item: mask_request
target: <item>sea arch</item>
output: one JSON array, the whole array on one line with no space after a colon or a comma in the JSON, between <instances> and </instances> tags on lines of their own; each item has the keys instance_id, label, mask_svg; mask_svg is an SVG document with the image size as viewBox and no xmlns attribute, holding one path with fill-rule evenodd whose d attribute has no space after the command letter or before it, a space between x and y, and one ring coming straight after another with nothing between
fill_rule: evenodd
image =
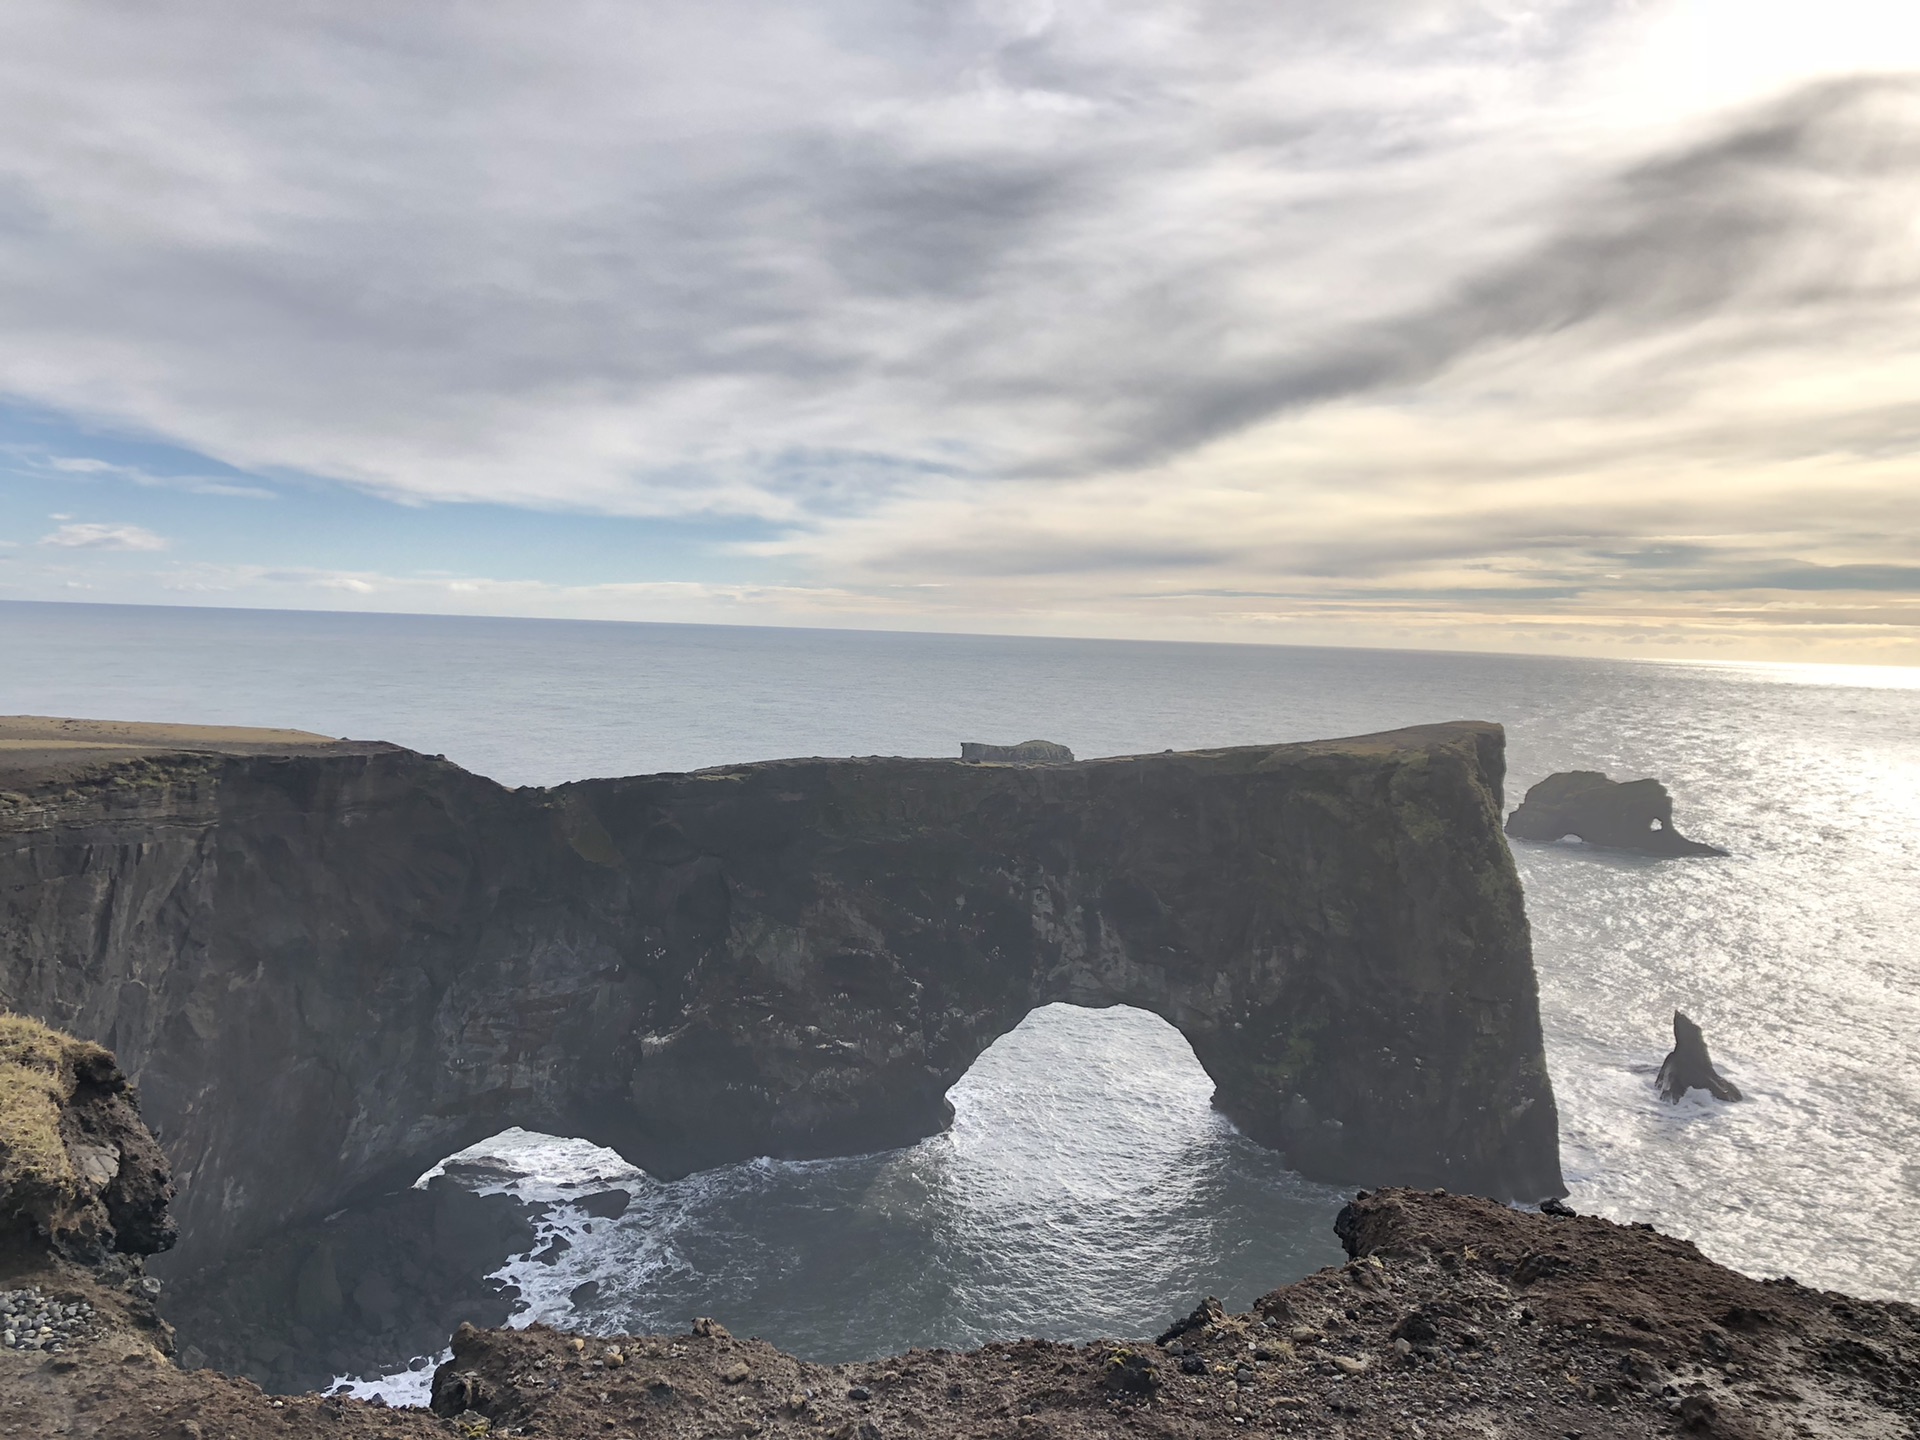
<instances>
[{"instance_id":1,"label":"sea arch","mask_svg":"<svg viewBox=\"0 0 1920 1440\"><path fill-rule=\"evenodd\" d=\"M419 1173L443 1155L511 1125L587 1138L664 1177L761 1154L796 1158L877 1150L933 1134L949 1121L946 1093L986 1047L1040 1004L1135 1005L1175 1025L1215 1083L1215 1104L1244 1131L1317 1179L1435 1184L1528 1200L1562 1191L1526 917L1500 824L1503 737L1497 726L1466 722L1356 739L1039 765L903 759L797 760L516 791L397 747L148 761L11 821L13 848L0 858L7 1002L114 1047L137 1079L181 1184L182 1262L191 1264Z\"/></svg>"}]
</instances>

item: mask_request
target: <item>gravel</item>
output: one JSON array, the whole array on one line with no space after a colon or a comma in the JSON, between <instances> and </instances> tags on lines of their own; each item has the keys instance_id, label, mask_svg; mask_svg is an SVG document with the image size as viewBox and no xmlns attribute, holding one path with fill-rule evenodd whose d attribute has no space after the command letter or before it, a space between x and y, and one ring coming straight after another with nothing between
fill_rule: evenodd
<instances>
[{"instance_id":1,"label":"gravel","mask_svg":"<svg viewBox=\"0 0 1920 1440\"><path fill-rule=\"evenodd\" d=\"M84 1301L67 1303L48 1298L36 1286L22 1289L0 1292L0 1341L7 1349L58 1352L93 1329L94 1313L92 1305Z\"/></svg>"}]
</instances>

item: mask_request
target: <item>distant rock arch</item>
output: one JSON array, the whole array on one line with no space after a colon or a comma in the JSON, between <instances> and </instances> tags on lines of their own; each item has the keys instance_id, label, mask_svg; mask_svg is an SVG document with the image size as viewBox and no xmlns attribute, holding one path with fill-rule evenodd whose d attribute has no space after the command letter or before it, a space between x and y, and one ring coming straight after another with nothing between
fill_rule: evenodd
<instances>
[{"instance_id":1,"label":"distant rock arch","mask_svg":"<svg viewBox=\"0 0 1920 1440\"><path fill-rule=\"evenodd\" d=\"M1593 845L1661 856L1727 856L1727 850L1683 837L1673 825L1671 796L1655 778L1616 783L1600 772L1574 771L1553 774L1529 789L1523 801L1506 820L1506 832L1514 838L1540 843L1552 843L1572 835Z\"/></svg>"}]
</instances>

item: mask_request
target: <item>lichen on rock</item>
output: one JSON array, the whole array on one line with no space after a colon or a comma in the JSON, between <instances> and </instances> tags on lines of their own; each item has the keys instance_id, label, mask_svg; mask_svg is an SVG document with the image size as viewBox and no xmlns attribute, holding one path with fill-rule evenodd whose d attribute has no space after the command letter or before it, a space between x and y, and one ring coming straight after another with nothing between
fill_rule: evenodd
<instances>
[{"instance_id":1,"label":"lichen on rock","mask_svg":"<svg viewBox=\"0 0 1920 1440\"><path fill-rule=\"evenodd\" d=\"M0 1013L0 1229L18 1239L46 1241L71 1260L96 1261L113 1252L152 1254L170 1247L176 1234L168 1209L173 1193L168 1165L139 1117L134 1092L109 1051L17 1014Z\"/></svg>"}]
</instances>

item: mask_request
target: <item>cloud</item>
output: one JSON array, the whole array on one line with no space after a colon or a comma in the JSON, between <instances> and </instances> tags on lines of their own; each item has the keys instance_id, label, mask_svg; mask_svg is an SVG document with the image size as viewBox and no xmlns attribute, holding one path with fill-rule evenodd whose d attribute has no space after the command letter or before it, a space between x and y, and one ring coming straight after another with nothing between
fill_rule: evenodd
<instances>
[{"instance_id":1,"label":"cloud","mask_svg":"<svg viewBox=\"0 0 1920 1440\"><path fill-rule=\"evenodd\" d=\"M1070 473L1168 455L1286 408L1416 378L1481 341L1615 306L1621 284L1586 295L1568 275L1604 252L1630 290L1636 257L1660 241L1637 212L1687 188L1684 175L1617 178L1646 142L1618 115L1578 119L1604 50L1635 33L1637 6L1564 0L1512 8L1390 0L1350 7L1215 0L979 0L933 11L846 0L797 7L761 0L650 6L644 35L621 6L578 0L533 15L502 3L461 6L373 29L339 5L271 11L207 3L167 19L127 11L102 31L49 0L29 0L0 71L22 102L0 134L14 224L0 228L0 388L64 410L110 414L241 466L331 474L390 493L669 513L716 508L801 521L918 488L928 470L1001 478Z\"/></svg>"},{"instance_id":2,"label":"cloud","mask_svg":"<svg viewBox=\"0 0 1920 1440\"><path fill-rule=\"evenodd\" d=\"M1910 227L1920 194L1920 26L1865 0L1748 13L1725 0L1044 0L969 0L933 7L850 0L665 0L639 13L606 0L561 0L536 12L492 0L368 20L351 7L195 4L96 23L54 0L20 0L0 67L12 104L0 117L0 393L42 410L162 439L241 472L166 478L78 454L46 462L68 476L253 494L247 475L329 477L413 505L463 500L630 515L755 515L780 533L720 557L786 567L795 591L932 622L1070 627L1361 624L1356 615L1509 616L1513 625L1640 624L1743 594L1902 597L1920 551L1910 480L1920 445L1920 261ZM391 593L345 554L323 599ZM1845 625L1880 625L1863 599Z\"/></svg>"},{"instance_id":3,"label":"cloud","mask_svg":"<svg viewBox=\"0 0 1920 1440\"><path fill-rule=\"evenodd\" d=\"M84 456L56 455L15 446L11 447L17 462L27 468L67 476L125 481L142 487L178 490L191 493L253 499L274 499L275 492L263 486L239 481L188 474L160 474L146 468ZM64 519L69 517L57 515L49 518Z\"/></svg>"},{"instance_id":4,"label":"cloud","mask_svg":"<svg viewBox=\"0 0 1920 1440\"><path fill-rule=\"evenodd\" d=\"M43 537L39 543L43 546L72 550L121 551L139 552L164 550L171 544L167 539L139 526L90 523L70 523Z\"/></svg>"}]
</instances>

